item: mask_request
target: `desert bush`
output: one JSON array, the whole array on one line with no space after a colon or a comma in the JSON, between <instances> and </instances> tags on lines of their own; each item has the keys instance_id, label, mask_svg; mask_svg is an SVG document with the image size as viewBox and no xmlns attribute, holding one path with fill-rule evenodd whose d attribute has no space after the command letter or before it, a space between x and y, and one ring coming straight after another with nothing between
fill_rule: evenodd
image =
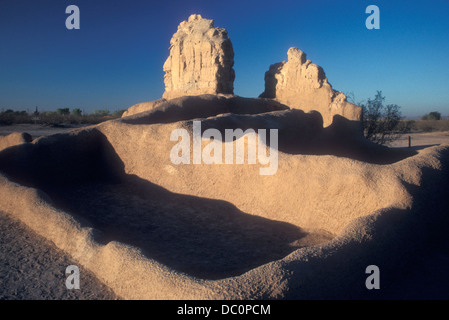
<instances>
[{"instance_id":1,"label":"desert bush","mask_svg":"<svg viewBox=\"0 0 449 320\"><path fill-rule=\"evenodd\" d=\"M397 125L395 129L396 132L401 133L411 132L411 131L415 130L415 120L400 120Z\"/></svg>"},{"instance_id":2,"label":"desert bush","mask_svg":"<svg viewBox=\"0 0 449 320\"><path fill-rule=\"evenodd\" d=\"M397 139L406 128L400 128L398 125L401 119L400 107L395 104L389 104L387 105L384 103L385 99L381 91L378 91L373 99L369 98L366 103L359 103L360 107L362 107L362 123L365 137L374 142L382 145Z\"/></svg>"},{"instance_id":3,"label":"desert bush","mask_svg":"<svg viewBox=\"0 0 449 320\"><path fill-rule=\"evenodd\" d=\"M70 109L68 108L58 108L56 111L57 114L64 115L69 115L70 113Z\"/></svg>"},{"instance_id":4,"label":"desert bush","mask_svg":"<svg viewBox=\"0 0 449 320\"><path fill-rule=\"evenodd\" d=\"M87 124L97 124L112 119L112 116L104 116L92 114L86 114L88 115L83 115L83 117L81 119L82 122L80 123Z\"/></svg>"},{"instance_id":5,"label":"desert bush","mask_svg":"<svg viewBox=\"0 0 449 320\"><path fill-rule=\"evenodd\" d=\"M433 111L426 115L422 116L421 120L441 120L441 113L437 112L438 111Z\"/></svg>"},{"instance_id":6,"label":"desert bush","mask_svg":"<svg viewBox=\"0 0 449 320\"><path fill-rule=\"evenodd\" d=\"M417 131L431 132L436 131L449 131L449 119L444 119L446 120L421 120L415 121L414 126L413 124L413 129Z\"/></svg>"},{"instance_id":7,"label":"desert bush","mask_svg":"<svg viewBox=\"0 0 449 320\"><path fill-rule=\"evenodd\" d=\"M93 116L104 117L108 116L109 114L110 116L110 111L106 109L102 110L94 110L92 113Z\"/></svg>"},{"instance_id":8,"label":"desert bush","mask_svg":"<svg viewBox=\"0 0 449 320\"><path fill-rule=\"evenodd\" d=\"M25 111L14 111L10 109L5 110L7 111L2 111L0 114L0 125L9 125L23 123L32 123L31 116Z\"/></svg>"},{"instance_id":9,"label":"desert bush","mask_svg":"<svg viewBox=\"0 0 449 320\"><path fill-rule=\"evenodd\" d=\"M112 113L112 116L115 118L120 118L123 114L123 113L128 110L125 109L121 109L123 110L117 110Z\"/></svg>"},{"instance_id":10,"label":"desert bush","mask_svg":"<svg viewBox=\"0 0 449 320\"><path fill-rule=\"evenodd\" d=\"M57 125L68 124L70 123L69 118L70 117L66 117L63 113L56 111L48 111L46 112L42 112L39 116L39 123L46 125Z\"/></svg>"}]
</instances>

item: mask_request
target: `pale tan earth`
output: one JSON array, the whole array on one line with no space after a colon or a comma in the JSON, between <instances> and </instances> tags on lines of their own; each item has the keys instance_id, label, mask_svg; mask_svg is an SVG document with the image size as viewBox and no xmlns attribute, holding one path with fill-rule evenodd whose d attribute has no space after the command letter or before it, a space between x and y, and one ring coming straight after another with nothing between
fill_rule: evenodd
<instances>
[{"instance_id":1,"label":"pale tan earth","mask_svg":"<svg viewBox=\"0 0 449 320\"><path fill-rule=\"evenodd\" d=\"M179 120L214 116L218 114L232 113L237 114L250 114L280 110L286 110L290 108L272 99L262 99L246 98L234 95L212 95L200 95L204 98L199 98L196 96L188 96L180 97L168 100L164 99L141 103L131 106L124 114L121 118L137 115L144 112L151 112L153 121L157 121L170 122ZM137 121L142 121L140 117Z\"/></svg>"},{"instance_id":2,"label":"pale tan earth","mask_svg":"<svg viewBox=\"0 0 449 320\"><path fill-rule=\"evenodd\" d=\"M160 99L148 102L144 102L136 104L128 108L122 115L122 117L125 117L136 114L146 111L151 110L157 106L167 101L166 99Z\"/></svg>"},{"instance_id":3,"label":"pale tan earth","mask_svg":"<svg viewBox=\"0 0 449 320\"><path fill-rule=\"evenodd\" d=\"M0 136L0 150L2 150L8 147L32 141L32 136L27 133L13 132L9 134L4 136Z\"/></svg>"},{"instance_id":4,"label":"pale tan earth","mask_svg":"<svg viewBox=\"0 0 449 320\"><path fill-rule=\"evenodd\" d=\"M323 129L319 114L285 109L255 113L253 109L265 105L263 98L246 101L206 95L180 98L177 104L163 105L146 112L63 134L53 135L3 150L0 154L1 188L0 207L64 251L124 299L303 299L399 298L427 293L426 298L447 296L447 282L436 277L447 265L447 165L449 149L447 145L415 150L378 147L356 136L349 120L337 117L331 126ZM279 169L273 176L261 176L257 165L174 165L170 160L170 151L176 142L170 140L170 133L179 127L191 131L192 119L201 119L203 131L207 128L279 128ZM370 291L365 288L365 267L371 264L377 264L382 270L383 291ZM240 101L240 114L220 112L235 105ZM430 270L429 261L437 263L432 274L420 274ZM203 111L208 118L197 117Z\"/></svg>"},{"instance_id":5,"label":"pale tan earth","mask_svg":"<svg viewBox=\"0 0 449 320\"><path fill-rule=\"evenodd\" d=\"M324 70L306 58L306 54L297 48L292 47L287 51L288 61L271 65L265 76L265 91L260 95L262 97L275 99L282 103L287 105L292 108L300 109L307 112L313 110L320 112L323 117L324 126L326 127L332 123L334 115L340 115L350 120L361 120L362 111L360 107L350 103L346 100L346 96L341 92L334 90L326 78Z\"/></svg>"},{"instance_id":6,"label":"pale tan earth","mask_svg":"<svg viewBox=\"0 0 449 320\"><path fill-rule=\"evenodd\" d=\"M214 94L232 94L235 75L233 68L234 62L234 53L232 44L225 29L221 28L215 28L213 20L205 19L197 14L193 14L187 20L180 23L176 32L173 36L170 42L170 54L163 66L164 74L165 91L162 98L170 99L187 95Z\"/></svg>"},{"instance_id":7,"label":"pale tan earth","mask_svg":"<svg viewBox=\"0 0 449 320\"><path fill-rule=\"evenodd\" d=\"M1 263L0 272L0 300L109 300L120 299L110 289L102 283L90 272L80 266L80 290L68 290L65 284L66 278L65 271L67 266L77 264L71 257L56 247L53 243L38 235L28 227L0 210L0 259Z\"/></svg>"}]
</instances>

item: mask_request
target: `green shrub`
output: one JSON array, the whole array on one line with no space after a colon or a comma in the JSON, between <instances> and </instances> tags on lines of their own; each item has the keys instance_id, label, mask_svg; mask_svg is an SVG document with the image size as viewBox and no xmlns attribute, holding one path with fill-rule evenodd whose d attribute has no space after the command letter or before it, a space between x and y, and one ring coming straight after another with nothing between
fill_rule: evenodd
<instances>
[{"instance_id":1,"label":"green shrub","mask_svg":"<svg viewBox=\"0 0 449 320\"><path fill-rule=\"evenodd\" d=\"M385 99L381 91L378 91L373 99L369 98L367 102L359 104L362 109L362 121L365 137L374 142L382 145L392 141L398 138L401 132L398 131L398 125L401 119L400 107L395 104L389 104L387 105L384 103Z\"/></svg>"},{"instance_id":2,"label":"green shrub","mask_svg":"<svg viewBox=\"0 0 449 320\"><path fill-rule=\"evenodd\" d=\"M121 109L123 110L117 110L112 113L112 116L115 118L121 118L121 117L125 111L128 111L125 109Z\"/></svg>"},{"instance_id":3,"label":"green shrub","mask_svg":"<svg viewBox=\"0 0 449 320\"><path fill-rule=\"evenodd\" d=\"M110 113L110 111L106 109L104 110L94 110L92 113L93 116L104 117L108 116Z\"/></svg>"},{"instance_id":4,"label":"green shrub","mask_svg":"<svg viewBox=\"0 0 449 320\"><path fill-rule=\"evenodd\" d=\"M426 115L422 116L421 120L441 120L441 113L437 112L438 111L433 111Z\"/></svg>"},{"instance_id":5,"label":"green shrub","mask_svg":"<svg viewBox=\"0 0 449 320\"><path fill-rule=\"evenodd\" d=\"M70 115L70 109L68 108L58 108L56 111L57 114L64 115Z\"/></svg>"}]
</instances>

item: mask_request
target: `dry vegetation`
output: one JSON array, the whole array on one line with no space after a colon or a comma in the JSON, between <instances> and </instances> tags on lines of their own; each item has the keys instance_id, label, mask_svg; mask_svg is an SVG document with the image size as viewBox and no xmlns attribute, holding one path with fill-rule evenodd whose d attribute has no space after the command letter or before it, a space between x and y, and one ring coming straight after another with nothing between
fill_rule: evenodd
<instances>
[{"instance_id":1,"label":"dry vegetation","mask_svg":"<svg viewBox=\"0 0 449 320\"><path fill-rule=\"evenodd\" d=\"M447 131L449 131L449 119L445 119L441 120L415 120L417 121L411 120L405 121L412 131L426 132Z\"/></svg>"},{"instance_id":2,"label":"dry vegetation","mask_svg":"<svg viewBox=\"0 0 449 320\"><path fill-rule=\"evenodd\" d=\"M71 113L69 108L63 108L55 111L39 112L30 113L26 111L14 111L10 109L1 111L0 114L0 125L29 124L38 124L54 126L55 125L82 124L96 124L113 119L120 118L125 110L119 110L111 113L109 110L96 110L89 114L88 113L84 113L79 109L73 109Z\"/></svg>"}]
</instances>

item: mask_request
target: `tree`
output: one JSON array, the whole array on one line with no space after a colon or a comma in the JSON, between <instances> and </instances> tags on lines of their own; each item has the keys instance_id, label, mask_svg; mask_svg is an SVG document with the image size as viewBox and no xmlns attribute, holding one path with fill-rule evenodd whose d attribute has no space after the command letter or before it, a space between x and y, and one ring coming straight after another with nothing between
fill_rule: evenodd
<instances>
[{"instance_id":1,"label":"tree","mask_svg":"<svg viewBox=\"0 0 449 320\"><path fill-rule=\"evenodd\" d=\"M70 113L70 109L68 108L58 108L56 111L57 114L64 115L69 115Z\"/></svg>"},{"instance_id":2,"label":"tree","mask_svg":"<svg viewBox=\"0 0 449 320\"><path fill-rule=\"evenodd\" d=\"M117 110L112 113L112 116L118 118L120 118L123 114L123 113L128 110L125 109L121 109L123 110Z\"/></svg>"},{"instance_id":3,"label":"tree","mask_svg":"<svg viewBox=\"0 0 449 320\"><path fill-rule=\"evenodd\" d=\"M429 114L425 115L420 119L424 120L441 120L441 113L437 112L438 111L435 111L431 112Z\"/></svg>"},{"instance_id":4,"label":"tree","mask_svg":"<svg viewBox=\"0 0 449 320\"><path fill-rule=\"evenodd\" d=\"M401 119L400 107L395 104L385 104L385 97L383 96L381 91L377 91L374 99L369 98L366 104L359 104L362 109L362 123L365 137L374 142L382 145L392 141L398 138L400 134L398 131L398 125Z\"/></svg>"},{"instance_id":5,"label":"tree","mask_svg":"<svg viewBox=\"0 0 449 320\"><path fill-rule=\"evenodd\" d=\"M72 115L77 116L81 116L82 114L82 110L78 108L74 108L73 110L72 108Z\"/></svg>"},{"instance_id":6,"label":"tree","mask_svg":"<svg viewBox=\"0 0 449 320\"><path fill-rule=\"evenodd\" d=\"M106 109L102 110L94 110L92 113L92 115L102 117L108 116L110 113L110 111Z\"/></svg>"}]
</instances>

